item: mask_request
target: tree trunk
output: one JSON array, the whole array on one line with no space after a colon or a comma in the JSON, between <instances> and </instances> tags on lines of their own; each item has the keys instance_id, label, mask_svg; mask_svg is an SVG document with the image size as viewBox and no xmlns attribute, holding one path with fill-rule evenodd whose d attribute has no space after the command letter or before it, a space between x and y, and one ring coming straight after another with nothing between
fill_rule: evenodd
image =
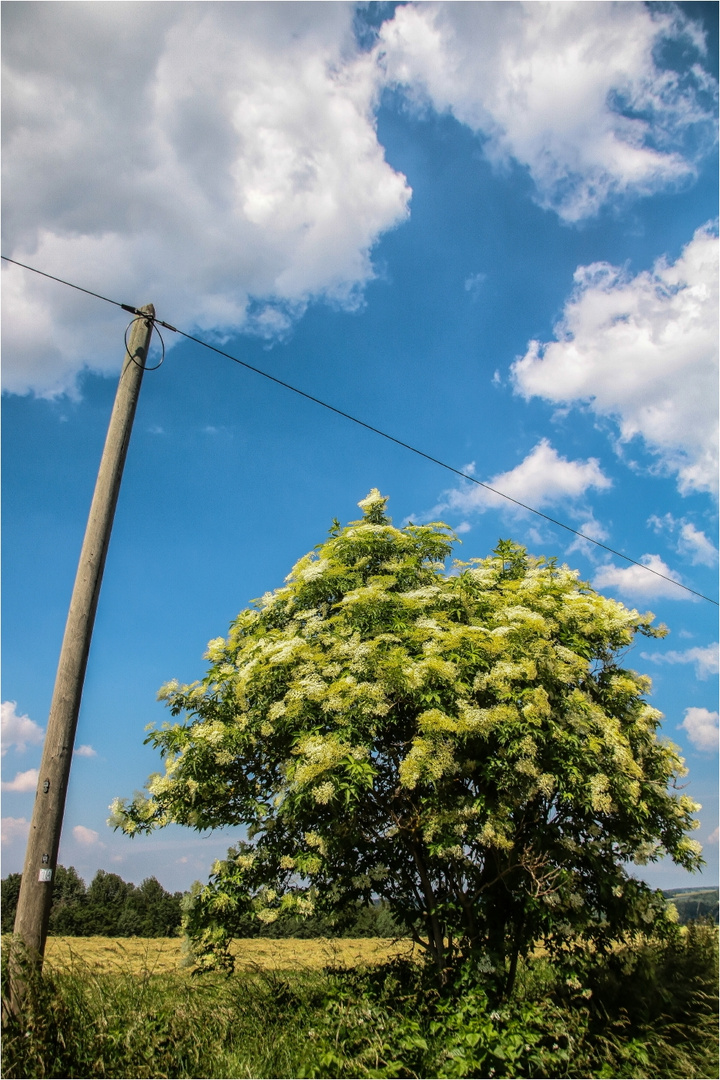
<instances>
[{"instance_id":1,"label":"tree trunk","mask_svg":"<svg viewBox=\"0 0 720 1080\"><path fill-rule=\"evenodd\" d=\"M420 852L419 844L411 839L410 847L420 879L426 904L428 932L429 940L432 944L439 976L442 982L445 982L444 945L444 934L435 910L436 900L425 864Z\"/></svg>"}]
</instances>

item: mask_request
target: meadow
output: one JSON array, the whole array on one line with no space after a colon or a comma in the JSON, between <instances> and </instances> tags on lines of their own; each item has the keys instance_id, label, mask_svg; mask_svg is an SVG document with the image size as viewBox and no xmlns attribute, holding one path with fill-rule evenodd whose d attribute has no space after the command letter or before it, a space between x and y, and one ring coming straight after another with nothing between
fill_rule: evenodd
<instances>
[{"instance_id":1,"label":"meadow","mask_svg":"<svg viewBox=\"0 0 720 1080\"><path fill-rule=\"evenodd\" d=\"M490 1004L480 977L464 976L441 992L407 942L376 939L295 940L259 939L235 941L236 971L231 975L193 972L184 962L181 939L50 938L44 978L30 986L23 1022L9 1019L4 1031L2 1076L9 1078L62 1077L292 1078L329 1077L499 1077L700 1078L717 1077L717 929L695 923L669 943L647 939L617 950L599 966L591 960L571 978L539 954L523 966L511 1002Z\"/></svg>"},{"instance_id":2,"label":"meadow","mask_svg":"<svg viewBox=\"0 0 720 1080\"><path fill-rule=\"evenodd\" d=\"M331 967L355 968L385 963L394 959L411 959L419 953L411 941L374 938L351 938L285 939L253 938L234 941L231 947L236 971L316 971ZM186 963L182 938L52 937L47 941L46 960L54 970L70 971L79 966L104 974L130 972L136 975L180 973Z\"/></svg>"}]
</instances>

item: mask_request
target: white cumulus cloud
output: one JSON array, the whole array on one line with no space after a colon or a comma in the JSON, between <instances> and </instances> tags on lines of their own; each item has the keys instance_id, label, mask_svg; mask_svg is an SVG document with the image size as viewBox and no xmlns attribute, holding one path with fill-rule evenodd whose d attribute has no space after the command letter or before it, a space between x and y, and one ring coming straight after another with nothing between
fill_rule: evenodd
<instances>
[{"instance_id":1,"label":"white cumulus cloud","mask_svg":"<svg viewBox=\"0 0 720 1080\"><path fill-rule=\"evenodd\" d=\"M693 162L683 150L686 135L693 133L705 147L713 142L713 85L697 64L685 79L657 65L657 48L663 40L680 41L700 54L705 50L696 27L675 11L652 11L644 4L530 1L518 3L427 3L402 5L380 31L380 47L389 80L403 87L419 103L450 113L485 138L485 153L501 162L512 158L527 168L536 186L537 200L571 222L595 214L606 200L629 191L649 193L693 173Z\"/></svg>"},{"instance_id":2,"label":"white cumulus cloud","mask_svg":"<svg viewBox=\"0 0 720 1080\"><path fill-rule=\"evenodd\" d=\"M597 558L600 549L585 537L589 537L601 543L609 539L609 534L605 527L590 514L587 519L579 523L577 531L584 535L576 537L567 549L567 555L577 550L587 557L593 560Z\"/></svg>"},{"instance_id":3,"label":"white cumulus cloud","mask_svg":"<svg viewBox=\"0 0 720 1080\"><path fill-rule=\"evenodd\" d=\"M686 731L693 745L700 750L715 750L718 746L718 723L719 715L717 711L713 711L700 707L691 707L685 710L685 716L680 728Z\"/></svg>"},{"instance_id":4,"label":"white cumulus cloud","mask_svg":"<svg viewBox=\"0 0 720 1080\"><path fill-rule=\"evenodd\" d=\"M679 552L688 556L694 565L698 564L712 566L718 561L718 550L702 530L698 530L691 522L683 522L680 527L680 534L678 546Z\"/></svg>"},{"instance_id":5,"label":"white cumulus cloud","mask_svg":"<svg viewBox=\"0 0 720 1080\"><path fill-rule=\"evenodd\" d=\"M2 782L2 790L16 792L24 792L35 791L37 785L39 773L38 769L34 768L23 772L18 772L12 781Z\"/></svg>"},{"instance_id":6,"label":"white cumulus cloud","mask_svg":"<svg viewBox=\"0 0 720 1080\"><path fill-rule=\"evenodd\" d=\"M249 329L269 337L282 333L313 298L353 307L374 273L369 252L381 233L405 219L411 192L404 177L388 165L374 128L379 76L374 58L354 43L352 4L209 3L16 5L4 14L4 254L133 305L153 301L161 318L206 330ZM5 271L4 372L6 390L51 395L72 389L79 369L114 370L118 367L118 312L11 266Z\"/></svg>"},{"instance_id":7,"label":"white cumulus cloud","mask_svg":"<svg viewBox=\"0 0 720 1080\"><path fill-rule=\"evenodd\" d=\"M20 753L25 751L28 745L36 745L42 743L44 736L44 731L25 714L17 715L17 703L12 701L4 701L0 706L0 740L2 744L2 756L13 746Z\"/></svg>"},{"instance_id":8,"label":"white cumulus cloud","mask_svg":"<svg viewBox=\"0 0 720 1080\"><path fill-rule=\"evenodd\" d=\"M672 650L663 654L641 653L643 658L659 664L694 664L696 676L703 681L713 674L718 674L719 668L719 646L716 642L707 646L701 647L693 647L682 651Z\"/></svg>"},{"instance_id":9,"label":"white cumulus cloud","mask_svg":"<svg viewBox=\"0 0 720 1080\"><path fill-rule=\"evenodd\" d=\"M633 276L604 262L577 269L575 276L576 287L555 330L555 342L531 342L526 354L511 367L515 388L526 398L537 396L556 403L584 404L596 414L616 421L622 443L639 436L667 470L676 474L680 492L717 490L718 465L717 368L718 283L718 239L710 227L700 228L674 264L660 258L652 270Z\"/></svg>"},{"instance_id":10,"label":"white cumulus cloud","mask_svg":"<svg viewBox=\"0 0 720 1080\"><path fill-rule=\"evenodd\" d=\"M97 752L90 744L84 744L77 747L74 751L75 756L92 758L97 756Z\"/></svg>"},{"instance_id":11,"label":"white cumulus cloud","mask_svg":"<svg viewBox=\"0 0 720 1080\"><path fill-rule=\"evenodd\" d=\"M642 565L617 566L610 562L599 567L591 584L598 590L612 589L639 600L649 600L662 598L673 599L688 599L691 594L671 583L680 581L679 576L668 567L658 554L644 554L639 561ZM642 567L649 567L651 573Z\"/></svg>"},{"instance_id":12,"label":"white cumulus cloud","mask_svg":"<svg viewBox=\"0 0 720 1080\"><path fill-rule=\"evenodd\" d=\"M80 825L76 825L72 830L73 837L78 843L84 846L93 846L104 847L105 845L100 842L98 832L90 828Z\"/></svg>"},{"instance_id":13,"label":"white cumulus cloud","mask_svg":"<svg viewBox=\"0 0 720 1080\"><path fill-rule=\"evenodd\" d=\"M3 817L0 823L0 839L3 844L10 844L20 840L26 840L30 827L30 822L25 818Z\"/></svg>"},{"instance_id":14,"label":"white cumulus cloud","mask_svg":"<svg viewBox=\"0 0 720 1080\"><path fill-rule=\"evenodd\" d=\"M668 533L675 538L677 552L688 557L693 565L702 565L713 566L718 560L718 550L704 532L696 527L693 523L685 518L676 519L669 511L661 518L656 515L651 516L648 522L657 533Z\"/></svg>"},{"instance_id":15,"label":"white cumulus cloud","mask_svg":"<svg viewBox=\"0 0 720 1080\"><path fill-rule=\"evenodd\" d=\"M285 334L309 303L320 299L353 308L374 275L371 250L382 234L407 219L411 190L405 178L388 164L377 134L377 112L384 87L403 85L406 95L452 113L481 136L486 152L498 162L513 159L530 172L540 202L571 222L595 213L607 200L629 192L647 193L692 176L695 155L706 147L713 85L696 63L682 77L658 65L655 58L664 41L703 54L699 32L679 12L626 3L401 4L381 28L374 47L360 47L352 29L358 11L352 3L209 3L9 4L4 12L4 254L115 299L138 305L153 301L161 319L206 333L254 332L270 339ZM119 312L12 266L4 266L4 386L9 392L48 395L77 392L77 375L86 368L105 373L118 371Z\"/></svg>"},{"instance_id":16,"label":"white cumulus cloud","mask_svg":"<svg viewBox=\"0 0 720 1080\"><path fill-rule=\"evenodd\" d=\"M609 489L612 482L603 472L597 459L591 458L585 461L573 461L561 456L547 439L542 439L514 469L496 475L486 481L489 486L517 501L538 509L582 499L590 488L601 490ZM444 492L440 503L432 511L433 515L449 510L464 514L486 511L491 508L500 508L517 512L525 512L507 500L483 487L468 482L457 488Z\"/></svg>"}]
</instances>

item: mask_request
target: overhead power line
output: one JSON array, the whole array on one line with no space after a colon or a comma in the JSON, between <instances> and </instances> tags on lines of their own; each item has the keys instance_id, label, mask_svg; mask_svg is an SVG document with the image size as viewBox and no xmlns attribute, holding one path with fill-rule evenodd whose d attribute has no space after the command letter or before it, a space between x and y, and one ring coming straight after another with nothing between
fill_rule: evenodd
<instances>
[{"instance_id":1,"label":"overhead power line","mask_svg":"<svg viewBox=\"0 0 720 1080\"><path fill-rule=\"evenodd\" d=\"M154 322L207 349L318 405L464 479L576 536L641 569L691 594L718 606L718 601L681 583L676 579L664 574L555 518L497 489L473 476L347 412L275 376L192 334L156 318ZM145 314L133 306L116 301L90 290L0 254L0 259L119 307L136 315Z\"/></svg>"}]
</instances>

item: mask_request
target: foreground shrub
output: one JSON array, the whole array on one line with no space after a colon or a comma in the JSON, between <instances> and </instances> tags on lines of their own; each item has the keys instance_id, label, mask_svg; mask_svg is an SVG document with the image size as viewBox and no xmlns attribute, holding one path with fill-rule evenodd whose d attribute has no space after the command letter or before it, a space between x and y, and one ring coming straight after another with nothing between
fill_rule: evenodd
<instances>
[{"instance_id":1,"label":"foreground shrub","mask_svg":"<svg viewBox=\"0 0 720 1080\"><path fill-rule=\"evenodd\" d=\"M493 1009L493 998L475 975L464 972L451 986L437 987L423 970L400 961L371 972L337 973L325 999L326 1020L308 1033L314 1049L311 1062L298 1077L521 1077L544 1078L585 1077L612 1078L635 1077L694 1078L717 1077L717 930L709 925L694 925L668 943L649 941L622 949L600 964L588 962L563 971L540 958L522 966L514 999Z\"/></svg>"},{"instance_id":2,"label":"foreground shrub","mask_svg":"<svg viewBox=\"0 0 720 1080\"><path fill-rule=\"evenodd\" d=\"M173 1077L292 1076L295 1067L293 1049L302 1044L301 1029L307 1025L301 997L291 993L285 983L270 974L227 979L219 975L158 975L127 970L114 974L95 974L88 965L77 962L70 969L52 970L46 963L44 975L29 981L23 1016L7 1018L3 1043L3 1077L11 1078L148 1077ZM298 977L299 988L307 994L302 977Z\"/></svg>"}]
</instances>

